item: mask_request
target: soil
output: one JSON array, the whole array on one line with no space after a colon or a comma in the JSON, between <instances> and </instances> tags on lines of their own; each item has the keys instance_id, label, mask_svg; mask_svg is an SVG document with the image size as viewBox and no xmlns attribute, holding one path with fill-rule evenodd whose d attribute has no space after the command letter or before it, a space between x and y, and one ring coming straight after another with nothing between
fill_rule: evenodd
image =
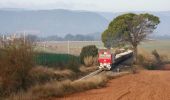
<instances>
[{"instance_id":1,"label":"soil","mask_svg":"<svg viewBox=\"0 0 170 100\"><path fill-rule=\"evenodd\" d=\"M170 71L149 71L143 70L145 71L140 71L140 72L136 74L132 74L124 76L114 79L110 80L106 87L105 88L89 90L84 92L72 94L73 95L68 95L62 98L57 98L53 100L170 100Z\"/></svg>"},{"instance_id":2,"label":"soil","mask_svg":"<svg viewBox=\"0 0 170 100\"><path fill-rule=\"evenodd\" d=\"M167 64L163 66L162 69L163 70L170 70L170 64Z\"/></svg>"}]
</instances>

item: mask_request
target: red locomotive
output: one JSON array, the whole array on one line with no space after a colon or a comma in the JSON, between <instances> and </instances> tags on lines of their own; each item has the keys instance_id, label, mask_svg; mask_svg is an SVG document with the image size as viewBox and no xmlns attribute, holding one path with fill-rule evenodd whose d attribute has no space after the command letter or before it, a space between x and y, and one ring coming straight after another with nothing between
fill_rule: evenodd
<instances>
[{"instance_id":1,"label":"red locomotive","mask_svg":"<svg viewBox=\"0 0 170 100\"><path fill-rule=\"evenodd\" d=\"M126 59L132 56L133 54L132 50L128 50L124 52L118 54L112 53L111 52L109 49L101 49L100 51L99 49L98 57L98 61L100 65L99 68L100 69L110 70L112 67L112 65L117 64Z\"/></svg>"}]
</instances>

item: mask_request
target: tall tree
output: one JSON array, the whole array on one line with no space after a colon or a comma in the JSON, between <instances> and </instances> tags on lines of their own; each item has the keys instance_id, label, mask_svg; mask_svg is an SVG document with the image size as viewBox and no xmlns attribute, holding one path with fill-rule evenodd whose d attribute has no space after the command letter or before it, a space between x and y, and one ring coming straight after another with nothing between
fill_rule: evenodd
<instances>
[{"instance_id":1,"label":"tall tree","mask_svg":"<svg viewBox=\"0 0 170 100\"><path fill-rule=\"evenodd\" d=\"M128 43L132 45L134 52L134 62L137 62L137 48L141 41L143 40L156 29L158 24L160 23L160 21L158 17L147 13L146 14L142 14L126 13L128 14L124 14L117 17L110 23L107 29L103 32L102 36L102 40L105 46L107 47L111 47L117 45L119 43Z\"/></svg>"}]
</instances>

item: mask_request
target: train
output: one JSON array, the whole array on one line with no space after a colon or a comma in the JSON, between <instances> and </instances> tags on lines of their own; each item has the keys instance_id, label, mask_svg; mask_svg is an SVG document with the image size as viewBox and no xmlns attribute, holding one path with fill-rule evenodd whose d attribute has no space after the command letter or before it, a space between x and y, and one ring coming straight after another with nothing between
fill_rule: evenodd
<instances>
[{"instance_id":1,"label":"train","mask_svg":"<svg viewBox=\"0 0 170 100\"><path fill-rule=\"evenodd\" d=\"M98 53L98 59L99 65L99 69L110 70L114 67L114 65L118 64L127 59L133 56L133 51L132 50L128 50L118 53L118 54L114 52L113 54L110 49L100 49Z\"/></svg>"}]
</instances>

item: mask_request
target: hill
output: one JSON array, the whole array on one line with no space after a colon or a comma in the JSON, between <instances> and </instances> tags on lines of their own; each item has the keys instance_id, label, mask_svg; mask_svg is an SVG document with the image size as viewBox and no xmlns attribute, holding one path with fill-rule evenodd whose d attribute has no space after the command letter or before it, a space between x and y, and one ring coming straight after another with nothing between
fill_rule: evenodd
<instances>
[{"instance_id":1,"label":"hill","mask_svg":"<svg viewBox=\"0 0 170 100\"><path fill-rule=\"evenodd\" d=\"M55 36L63 37L68 34L77 35L79 34L84 35L88 35L84 37L90 37L96 40L100 40L101 33L106 29L110 21L111 21L117 16L127 12L110 13L112 12L101 12L81 11L65 10L61 9L49 10L33 10L19 9L11 8L9 9L0 9L0 32L1 34L8 33L22 33L24 32L34 34L45 37L47 36L51 36L49 39L54 36L58 39L59 38ZM152 38L160 39L158 38L165 39L170 38L170 11L164 11L160 12L148 12L147 13L151 13L158 16L159 17L161 22L158 27L155 31L155 34L151 35ZM142 11L140 12L133 12L136 13L146 13L146 12Z\"/></svg>"},{"instance_id":2,"label":"hill","mask_svg":"<svg viewBox=\"0 0 170 100\"><path fill-rule=\"evenodd\" d=\"M54 35L58 34L57 35L63 36L66 34L86 34L98 32L102 32L105 29L108 24L108 20L99 14L94 12L80 11L74 11L58 9L56 10L18 10L12 9L14 10L8 9L1 9L0 12L0 33L6 33L23 32L25 31L29 33L39 34L40 33L44 35L45 36Z\"/></svg>"}]
</instances>

